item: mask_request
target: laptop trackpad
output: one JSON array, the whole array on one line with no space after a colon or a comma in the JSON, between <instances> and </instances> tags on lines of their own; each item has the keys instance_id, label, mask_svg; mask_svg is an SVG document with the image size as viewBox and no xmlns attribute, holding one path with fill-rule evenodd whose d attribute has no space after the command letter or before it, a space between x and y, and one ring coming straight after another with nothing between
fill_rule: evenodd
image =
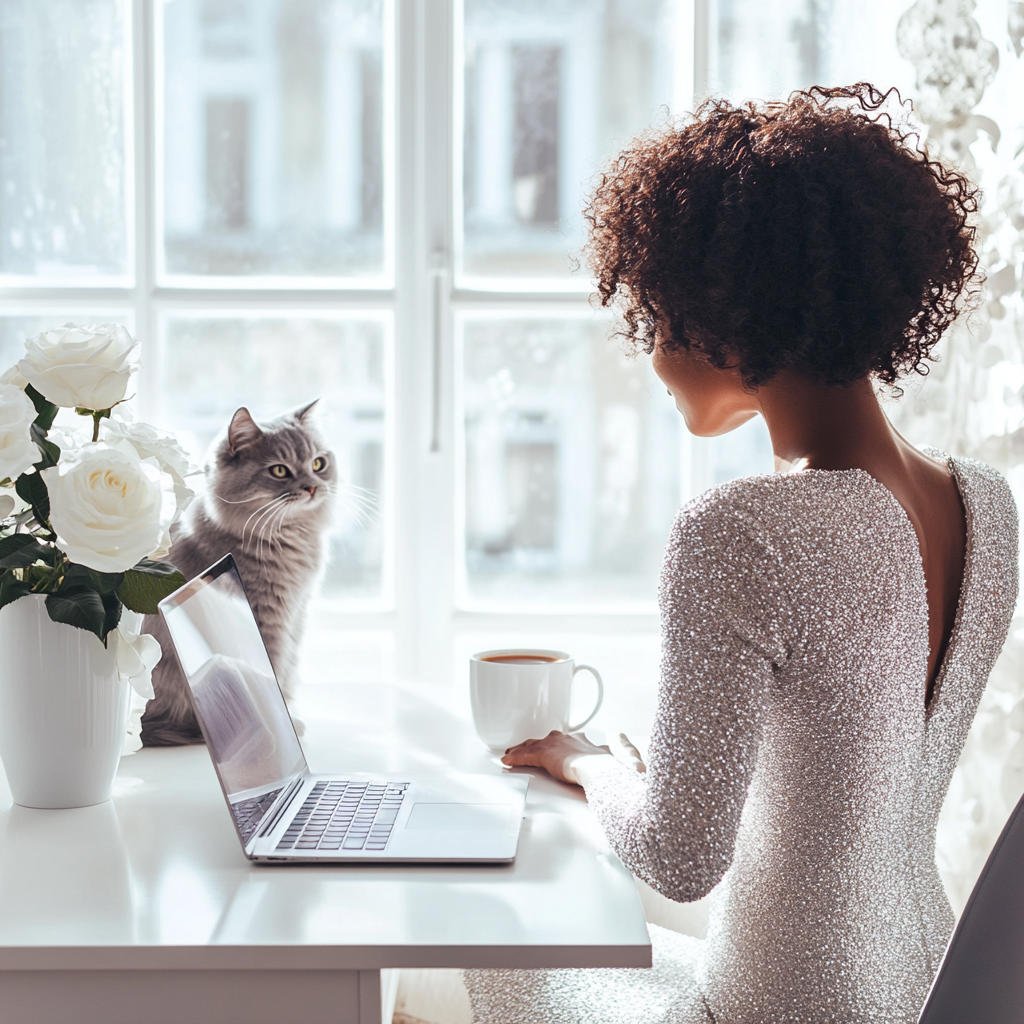
<instances>
[{"instance_id":1,"label":"laptop trackpad","mask_svg":"<svg viewBox=\"0 0 1024 1024\"><path fill-rule=\"evenodd\" d=\"M508 825L512 805L504 804L470 803L416 802L413 807L405 827L409 829L432 830L506 830Z\"/></svg>"}]
</instances>

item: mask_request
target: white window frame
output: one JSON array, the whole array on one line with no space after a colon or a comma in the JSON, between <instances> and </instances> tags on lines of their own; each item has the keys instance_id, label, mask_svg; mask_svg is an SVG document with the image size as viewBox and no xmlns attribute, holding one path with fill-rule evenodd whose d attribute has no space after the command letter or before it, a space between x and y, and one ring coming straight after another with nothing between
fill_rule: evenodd
<instances>
[{"instance_id":1,"label":"white window frame","mask_svg":"<svg viewBox=\"0 0 1024 1024\"><path fill-rule=\"evenodd\" d=\"M398 677L447 682L452 677L452 637L457 632L550 630L553 620L571 632L656 633L659 627L653 603L615 608L474 609L462 584L461 425L457 423L458 371L453 322L458 312L584 313L589 310L587 282L531 284L527 292L515 284L467 279L456 288L453 269L461 218L458 171L461 160L455 110L461 94L461 0L386 0L385 31L392 33L392 46L385 45L385 150L393 146L391 202L385 201L386 272L380 278L347 282L313 279L294 289L288 279L176 279L166 277L160 265L160 60L157 0L130 0L132 55L126 131L135 173L128 174L134 229L128 243L136 280L133 287L54 287L18 282L0 289L0 313L66 309L109 314L111 308L131 309L144 354L138 401L142 409L158 407L161 319L189 312L337 315L370 310L393 317L390 408L384 525L387 530L384 599L345 607L344 626L355 629L394 631ZM706 87L708 0L683 0L679 15L678 101L685 105Z\"/></svg>"}]
</instances>

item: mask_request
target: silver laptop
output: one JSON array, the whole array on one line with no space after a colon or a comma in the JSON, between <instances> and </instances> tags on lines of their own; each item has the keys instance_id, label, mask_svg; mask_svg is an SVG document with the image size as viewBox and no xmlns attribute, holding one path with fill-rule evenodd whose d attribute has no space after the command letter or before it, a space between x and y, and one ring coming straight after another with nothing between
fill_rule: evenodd
<instances>
[{"instance_id":1,"label":"silver laptop","mask_svg":"<svg viewBox=\"0 0 1024 1024\"><path fill-rule=\"evenodd\" d=\"M323 775L310 773L261 635L231 554L158 604L191 691L196 712L246 857L259 862L511 862L515 858L528 783L525 776L452 775L438 776Z\"/></svg>"}]
</instances>

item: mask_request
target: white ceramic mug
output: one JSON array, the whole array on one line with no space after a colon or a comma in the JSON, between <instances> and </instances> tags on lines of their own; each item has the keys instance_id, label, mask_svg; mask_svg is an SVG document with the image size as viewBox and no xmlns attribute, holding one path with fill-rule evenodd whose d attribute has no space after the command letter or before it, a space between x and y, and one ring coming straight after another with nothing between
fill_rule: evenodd
<instances>
[{"instance_id":1,"label":"white ceramic mug","mask_svg":"<svg viewBox=\"0 0 1024 1024\"><path fill-rule=\"evenodd\" d=\"M575 665L572 657L565 652L526 648L485 651L473 655L470 661L471 704L476 731L485 744L493 751L502 753L508 748L527 739L544 737L553 730L574 732L584 727L596 715L603 701L603 682L597 670L587 665ZM592 674L597 684L597 700L591 713L579 723L569 724L573 678L584 669Z\"/></svg>"}]
</instances>

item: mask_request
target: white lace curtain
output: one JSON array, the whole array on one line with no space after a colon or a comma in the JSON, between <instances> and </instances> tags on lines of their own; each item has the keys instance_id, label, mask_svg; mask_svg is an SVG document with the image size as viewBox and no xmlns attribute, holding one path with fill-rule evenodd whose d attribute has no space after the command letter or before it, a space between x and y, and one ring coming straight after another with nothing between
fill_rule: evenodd
<instances>
[{"instance_id":1,"label":"white lace curtain","mask_svg":"<svg viewBox=\"0 0 1024 1024\"><path fill-rule=\"evenodd\" d=\"M987 278L979 310L952 329L942 342L939 361L924 380L911 381L903 398L888 409L895 424L914 442L985 460L1007 477L1020 509L1024 510L1024 196L1024 3L993 0L919 0L902 15L896 33L900 54L915 66L914 100L916 118L925 124L928 152L957 164L980 184L983 194L977 224L982 266ZM970 734L940 820L938 860L955 909L961 910L1004 822L1024 790L1024 615L1018 613Z\"/></svg>"}]
</instances>

